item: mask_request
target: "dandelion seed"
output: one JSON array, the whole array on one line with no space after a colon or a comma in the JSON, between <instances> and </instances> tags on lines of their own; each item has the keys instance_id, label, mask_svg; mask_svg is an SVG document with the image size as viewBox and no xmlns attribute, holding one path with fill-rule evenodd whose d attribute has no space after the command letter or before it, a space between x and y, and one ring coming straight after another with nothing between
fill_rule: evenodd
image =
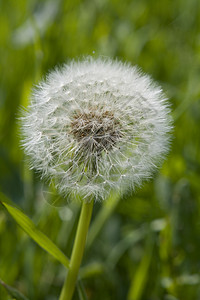
<instances>
[{"instance_id":1,"label":"dandelion seed","mask_svg":"<svg viewBox=\"0 0 200 300\"><path fill-rule=\"evenodd\" d=\"M48 179L54 183L59 192L65 195L70 193L84 197L93 196L97 199L104 199L112 189L123 191L129 187L133 189L152 176L153 171L159 166L168 150L169 140L169 133L171 129L170 112L167 100L160 87L155 84L149 76L143 74L135 67L116 61L100 59L87 58L83 61L70 63L59 70L54 71L33 91L31 103L22 120L23 144L25 151L30 158L31 167L40 172L43 177Z\"/></svg>"}]
</instances>

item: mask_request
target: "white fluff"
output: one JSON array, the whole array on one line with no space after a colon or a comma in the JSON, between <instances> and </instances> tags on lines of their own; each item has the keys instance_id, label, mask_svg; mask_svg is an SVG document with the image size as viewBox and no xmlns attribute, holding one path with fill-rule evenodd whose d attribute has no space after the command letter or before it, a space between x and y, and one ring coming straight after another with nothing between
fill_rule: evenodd
<instances>
[{"instance_id":1,"label":"white fluff","mask_svg":"<svg viewBox=\"0 0 200 300\"><path fill-rule=\"evenodd\" d=\"M27 155L30 157L31 167L40 172L42 176L55 184L59 192L65 196L69 194L79 195L86 199L92 196L97 200L104 199L112 189L123 191L129 187L133 189L147 179L151 177L152 173L161 162L168 150L169 140L169 133L171 129L170 112L166 98L161 88L154 83L149 76L143 74L135 67L120 62L107 59L94 59L89 57L82 61L69 63L60 70L56 70L49 74L45 80L33 91L31 103L22 118L23 146Z\"/></svg>"}]
</instances>

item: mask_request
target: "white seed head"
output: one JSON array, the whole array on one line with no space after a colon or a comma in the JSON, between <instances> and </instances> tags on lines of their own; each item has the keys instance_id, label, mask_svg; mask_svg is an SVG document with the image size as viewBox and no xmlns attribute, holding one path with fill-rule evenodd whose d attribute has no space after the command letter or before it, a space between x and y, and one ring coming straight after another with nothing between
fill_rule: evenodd
<instances>
[{"instance_id":1,"label":"white seed head","mask_svg":"<svg viewBox=\"0 0 200 300\"><path fill-rule=\"evenodd\" d=\"M33 91L31 104L22 118L23 146L31 162L31 167L40 172L42 176L53 182L61 194L66 195L70 194L79 195L85 198L93 196L97 199L104 199L112 189L123 191L129 186L133 189L151 176L153 172L161 162L168 150L171 123L169 115L170 110L165 96L161 88L154 83L149 76L143 74L135 67L120 62L107 59L93 59L89 57L82 61L69 63L60 70L56 70L49 74L45 80Z\"/></svg>"}]
</instances>

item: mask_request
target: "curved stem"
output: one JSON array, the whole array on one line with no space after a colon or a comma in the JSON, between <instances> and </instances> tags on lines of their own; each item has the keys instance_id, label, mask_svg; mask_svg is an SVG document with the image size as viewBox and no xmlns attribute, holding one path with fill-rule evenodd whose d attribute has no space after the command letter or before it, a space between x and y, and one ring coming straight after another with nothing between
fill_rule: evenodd
<instances>
[{"instance_id":1,"label":"curved stem","mask_svg":"<svg viewBox=\"0 0 200 300\"><path fill-rule=\"evenodd\" d=\"M77 279L78 273L82 259L88 230L92 214L93 205L93 201L90 202L83 202L77 230L71 258L68 272L67 277L63 286L59 300L71 300L73 295Z\"/></svg>"}]
</instances>

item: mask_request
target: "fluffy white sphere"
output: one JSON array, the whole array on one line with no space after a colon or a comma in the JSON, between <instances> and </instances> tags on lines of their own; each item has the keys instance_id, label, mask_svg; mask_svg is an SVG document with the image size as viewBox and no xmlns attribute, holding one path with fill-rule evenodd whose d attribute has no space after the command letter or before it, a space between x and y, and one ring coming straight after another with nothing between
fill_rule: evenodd
<instances>
[{"instance_id":1,"label":"fluffy white sphere","mask_svg":"<svg viewBox=\"0 0 200 300\"><path fill-rule=\"evenodd\" d=\"M135 67L120 62L107 59L97 59L88 58L79 62L72 62L66 65L62 69L53 71L33 92L31 102L22 119L23 146L31 162L31 167L40 172L42 176L53 182L60 193L65 196L69 194L79 195L85 198L94 196L96 200L105 198L112 189L123 191L128 187L133 189L143 181L151 177L152 173L162 160L168 150L169 138L169 132L171 128L168 103L162 89L153 82L149 76L143 74Z\"/></svg>"}]
</instances>

